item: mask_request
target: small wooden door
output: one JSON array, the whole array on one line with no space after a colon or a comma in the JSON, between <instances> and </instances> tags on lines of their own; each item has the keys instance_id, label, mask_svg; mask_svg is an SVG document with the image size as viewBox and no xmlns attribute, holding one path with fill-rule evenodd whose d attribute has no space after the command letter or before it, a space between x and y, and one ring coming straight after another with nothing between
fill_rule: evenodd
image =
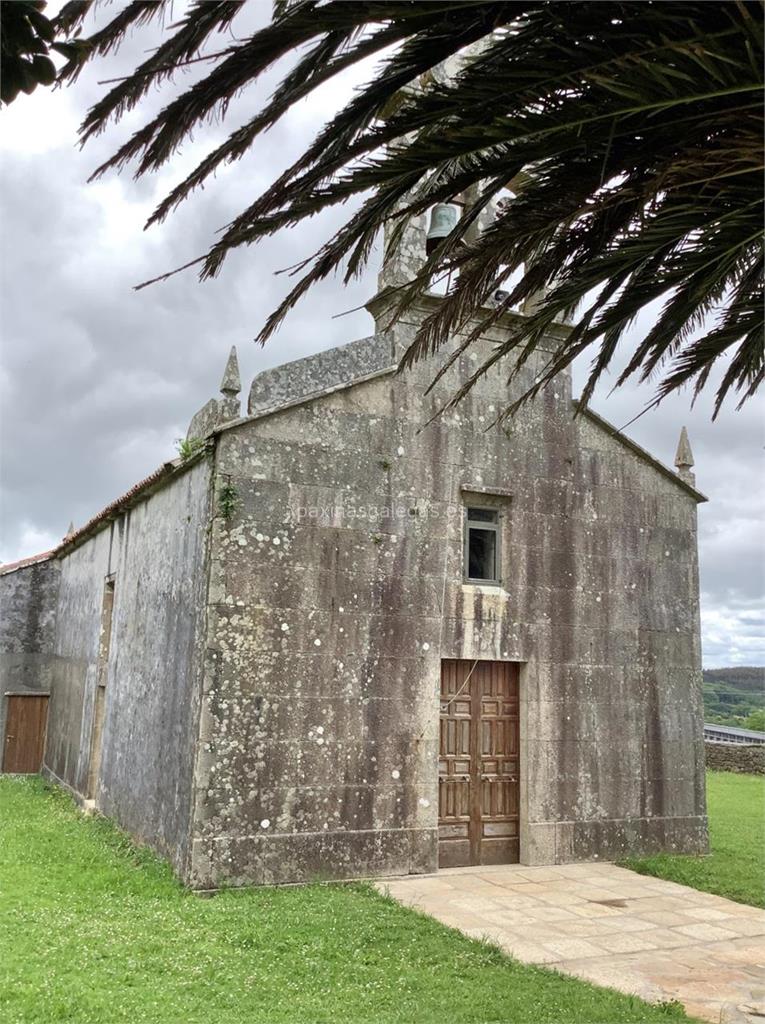
<instances>
[{"instance_id":1,"label":"small wooden door","mask_svg":"<svg viewBox=\"0 0 765 1024\"><path fill-rule=\"evenodd\" d=\"M5 739L3 761L3 771L9 773L36 773L40 770L44 749L48 703L48 694L12 694L7 696L7 709Z\"/></svg>"},{"instance_id":2,"label":"small wooden door","mask_svg":"<svg viewBox=\"0 0 765 1024\"><path fill-rule=\"evenodd\" d=\"M508 662L444 660L442 664L439 775L439 867L513 863L519 862L519 666Z\"/></svg>"}]
</instances>

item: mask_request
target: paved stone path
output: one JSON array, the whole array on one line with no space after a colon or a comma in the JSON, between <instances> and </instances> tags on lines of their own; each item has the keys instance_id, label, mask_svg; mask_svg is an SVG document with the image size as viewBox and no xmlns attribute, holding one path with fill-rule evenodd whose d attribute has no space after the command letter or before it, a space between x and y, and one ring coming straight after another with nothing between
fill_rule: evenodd
<instances>
[{"instance_id":1,"label":"paved stone path","mask_svg":"<svg viewBox=\"0 0 765 1024\"><path fill-rule=\"evenodd\" d=\"M377 885L401 902L421 910L471 936L490 938L518 960L540 964L653 1001L678 999L690 1014L720 1024L747 1022L765 1024L765 911L601 862L536 868L517 865L443 870L436 875L386 879Z\"/></svg>"}]
</instances>

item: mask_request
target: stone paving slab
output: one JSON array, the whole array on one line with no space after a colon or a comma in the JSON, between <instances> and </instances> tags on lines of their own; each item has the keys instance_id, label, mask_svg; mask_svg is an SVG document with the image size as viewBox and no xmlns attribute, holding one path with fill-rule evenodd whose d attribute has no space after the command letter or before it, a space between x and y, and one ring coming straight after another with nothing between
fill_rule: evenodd
<instances>
[{"instance_id":1,"label":"stone paving slab","mask_svg":"<svg viewBox=\"0 0 765 1024\"><path fill-rule=\"evenodd\" d=\"M765 1024L765 911L605 863L588 863L537 868L515 865L440 870L438 874L381 880L377 888L472 937L490 939L520 961L546 965L581 978L653 1001L676 999L683 1003L690 1014L720 1024Z\"/></svg>"}]
</instances>

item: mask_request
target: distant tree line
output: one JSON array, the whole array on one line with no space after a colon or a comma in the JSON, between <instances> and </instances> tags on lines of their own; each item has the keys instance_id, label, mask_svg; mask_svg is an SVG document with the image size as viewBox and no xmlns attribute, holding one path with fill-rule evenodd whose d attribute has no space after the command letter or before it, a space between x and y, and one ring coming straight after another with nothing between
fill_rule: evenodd
<instances>
[{"instance_id":1,"label":"distant tree line","mask_svg":"<svg viewBox=\"0 0 765 1024\"><path fill-rule=\"evenodd\" d=\"M765 731L765 667L749 666L735 666L737 667L703 670L705 722L713 723Z\"/></svg>"}]
</instances>

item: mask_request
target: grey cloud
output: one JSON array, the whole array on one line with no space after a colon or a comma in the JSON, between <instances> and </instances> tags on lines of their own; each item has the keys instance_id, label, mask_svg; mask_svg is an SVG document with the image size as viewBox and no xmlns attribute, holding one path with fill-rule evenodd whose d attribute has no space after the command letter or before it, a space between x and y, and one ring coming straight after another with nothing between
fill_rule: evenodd
<instances>
[{"instance_id":1,"label":"grey cloud","mask_svg":"<svg viewBox=\"0 0 765 1024\"><path fill-rule=\"evenodd\" d=\"M374 291L375 268L345 289L334 279L321 284L292 312L281 332L262 349L251 342L291 282L273 273L314 252L349 212L342 208L229 258L219 279L200 285L192 270L137 293L132 286L204 252L219 230L300 152L307 138L352 86L349 80L331 87L270 132L247 160L223 171L162 226L143 233L143 223L156 202L224 129L215 123L201 130L172 167L157 177L133 181L128 172L87 186L87 175L139 124L136 116L81 151L75 146L75 129L86 108L102 93L96 80L123 74L147 47L145 35L135 34L117 59L89 74L72 90L20 98L26 110L9 122L2 167L3 291L0 381L2 448L2 560L23 556L60 539L71 519L80 524L173 453L174 440L183 434L193 412L216 391L229 345L238 345L245 387L257 370L371 333L371 318L363 311L335 317L362 304ZM685 399L670 400L629 427L630 435L671 466L681 424L689 426L699 486L712 500L699 513L706 664L762 662L765 657L757 612L763 591L762 550L762 401L710 423L711 400L707 396L691 411ZM610 397L600 388L593 406L619 427L635 416L652 396L652 387L630 385ZM233 124L252 114L260 99L241 96L232 107ZM165 101L164 94L151 93L142 109L156 111ZM262 86L261 99L277 84L278 68ZM587 365L574 373L581 385Z\"/></svg>"}]
</instances>

